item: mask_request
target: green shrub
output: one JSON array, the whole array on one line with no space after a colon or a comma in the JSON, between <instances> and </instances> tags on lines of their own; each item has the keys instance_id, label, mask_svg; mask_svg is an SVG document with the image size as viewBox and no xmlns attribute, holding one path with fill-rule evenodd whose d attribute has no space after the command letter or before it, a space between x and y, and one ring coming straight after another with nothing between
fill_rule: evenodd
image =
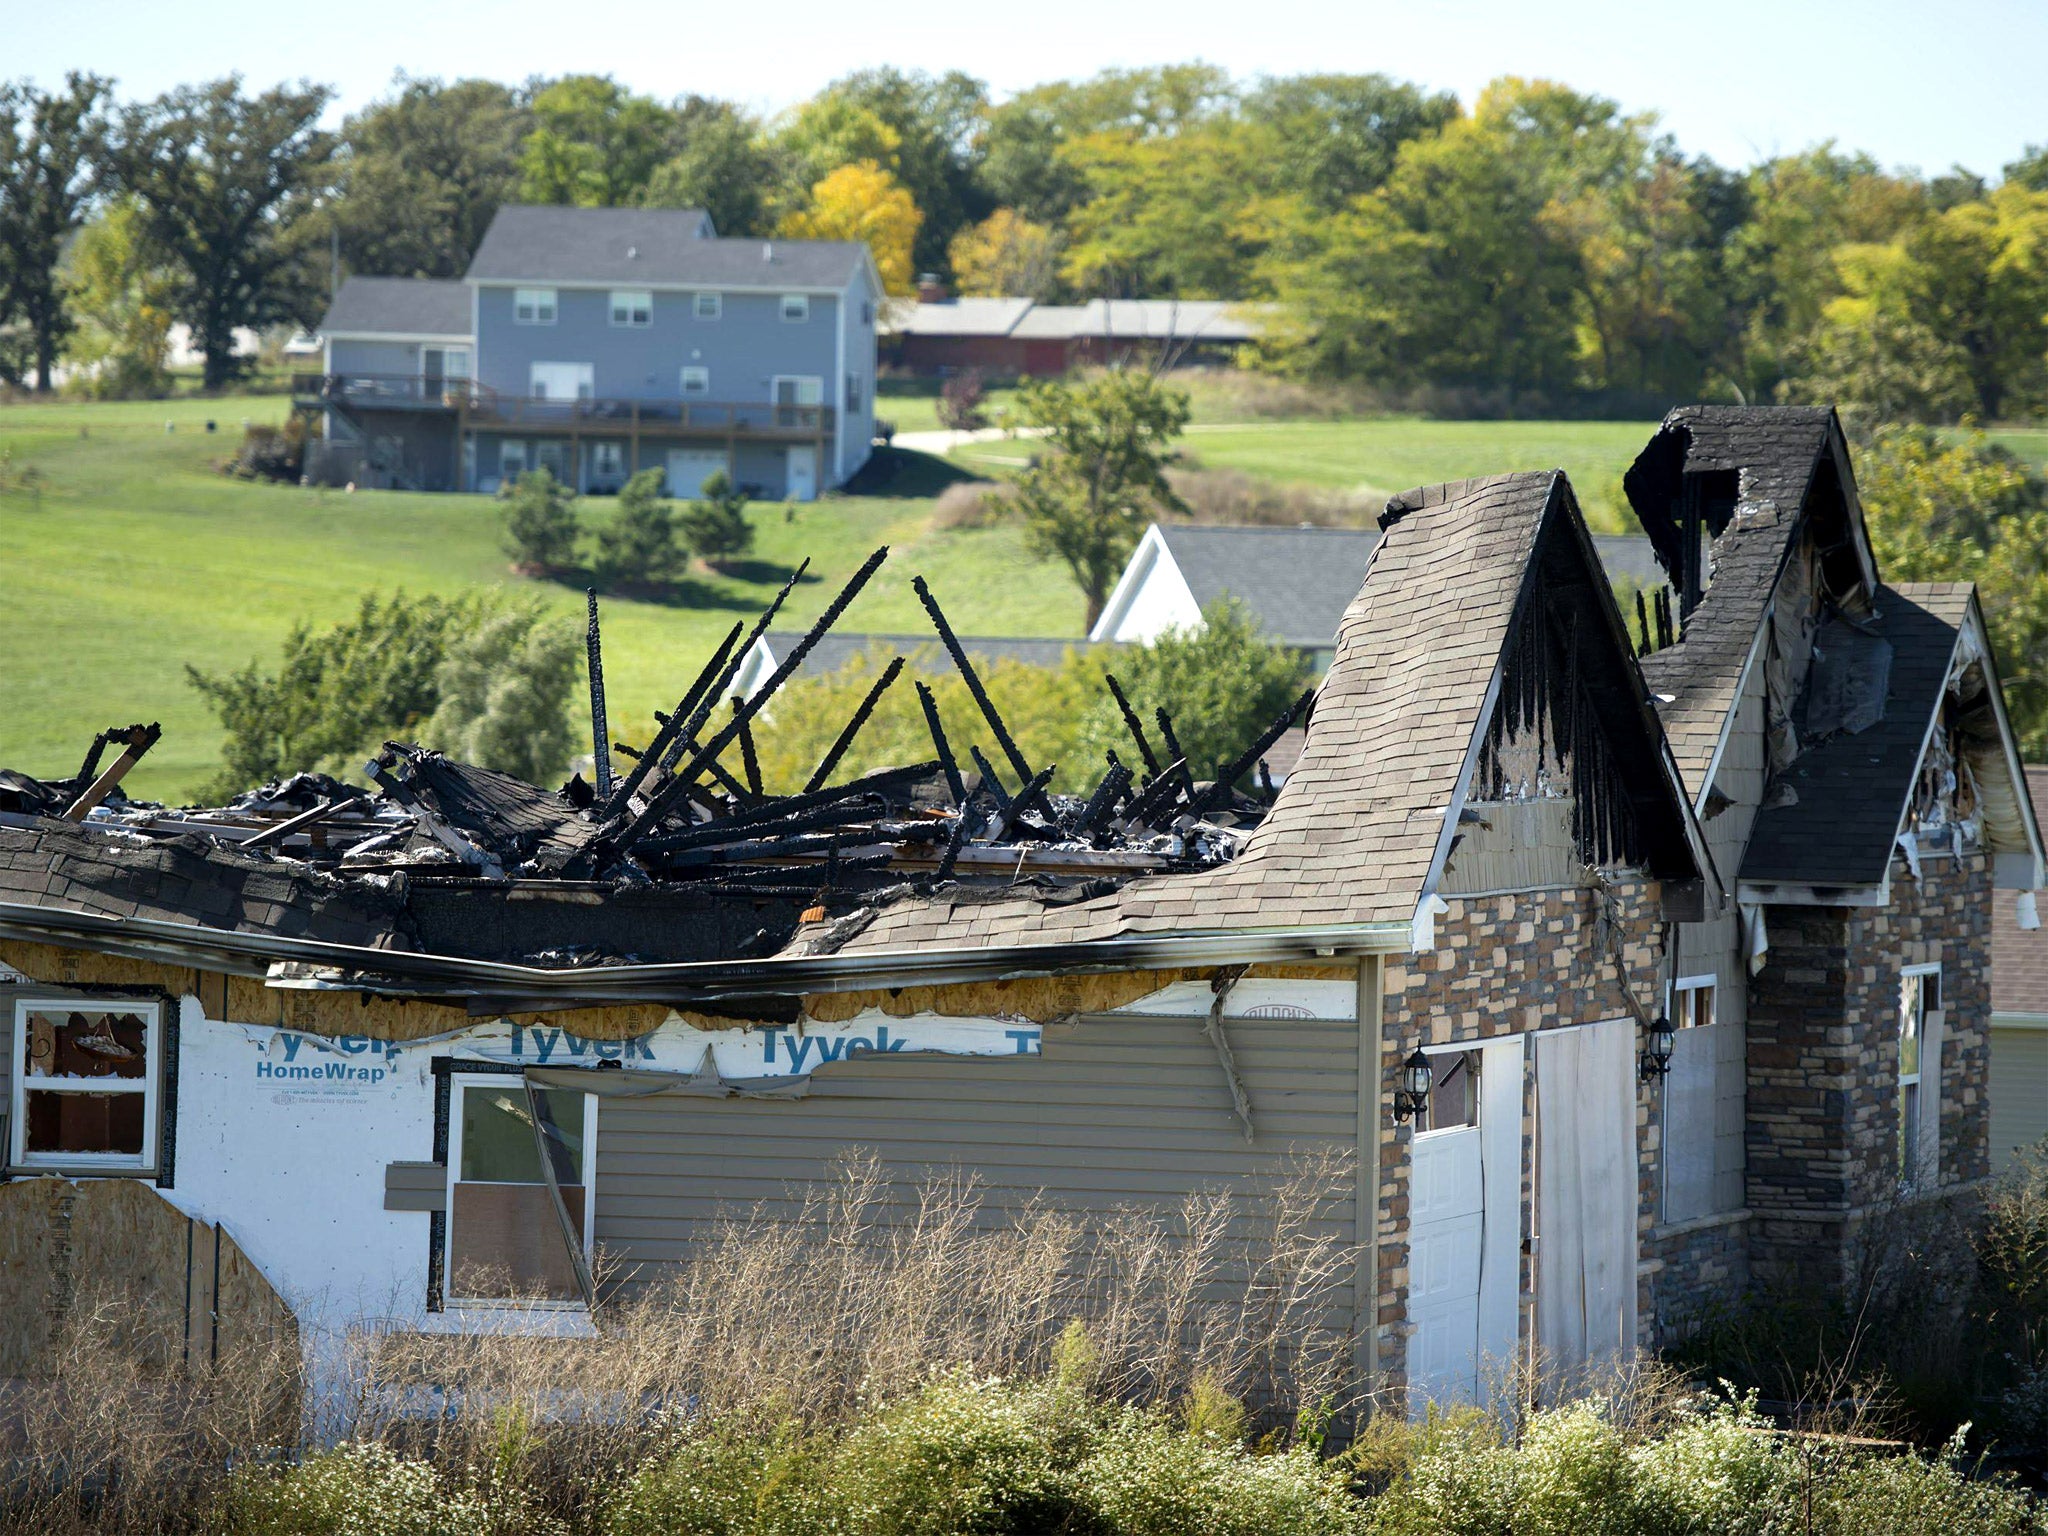
<instances>
[{"instance_id":1,"label":"green shrub","mask_svg":"<svg viewBox=\"0 0 2048 1536\"><path fill-rule=\"evenodd\" d=\"M755 532L745 513L749 498L735 487L723 470L710 476L681 518L681 535L693 556L712 566L747 553L753 546Z\"/></svg>"},{"instance_id":2,"label":"green shrub","mask_svg":"<svg viewBox=\"0 0 2048 1536\"><path fill-rule=\"evenodd\" d=\"M697 1425L687 1428L664 1455L643 1467L605 1502L600 1527L605 1536L801 1536L828 1529L821 1444L786 1425L764 1435L750 1434L743 1426Z\"/></svg>"},{"instance_id":3,"label":"green shrub","mask_svg":"<svg viewBox=\"0 0 2048 1536\"><path fill-rule=\"evenodd\" d=\"M504 502L503 547L519 569L536 575L571 569L575 561L577 522L573 496L546 467L539 467L501 488L499 495Z\"/></svg>"},{"instance_id":4,"label":"green shrub","mask_svg":"<svg viewBox=\"0 0 2048 1536\"><path fill-rule=\"evenodd\" d=\"M1343 1471L1302 1446L1280 1454L1254 1454L1237 1440L1175 1428L1158 1415L1133 1409L1122 1414L1102 1433L1100 1447L1074 1475L1078 1501L1106 1530L1120 1536L1330 1536L1369 1530L1366 1506L1350 1493Z\"/></svg>"},{"instance_id":5,"label":"green shrub","mask_svg":"<svg viewBox=\"0 0 2048 1536\"><path fill-rule=\"evenodd\" d=\"M282 1471L256 1467L235 1474L221 1502L219 1528L228 1536L515 1536L548 1536L563 1529L538 1507L530 1492L517 1483L449 1485L428 1462L403 1458L382 1445L345 1445Z\"/></svg>"},{"instance_id":6,"label":"green shrub","mask_svg":"<svg viewBox=\"0 0 2048 1536\"><path fill-rule=\"evenodd\" d=\"M648 468L632 476L618 494L616 512L611 522L597 529L592 569L600 588L658 584L674 576L682 563L671 506L661 495L662 471Z\"/></svg>"}]
</instances>

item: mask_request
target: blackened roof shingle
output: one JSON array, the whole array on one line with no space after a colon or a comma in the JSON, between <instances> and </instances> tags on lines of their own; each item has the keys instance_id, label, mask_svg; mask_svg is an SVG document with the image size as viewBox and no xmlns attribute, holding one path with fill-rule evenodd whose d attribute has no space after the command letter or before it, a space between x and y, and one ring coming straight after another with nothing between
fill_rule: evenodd
<instances>
[{"instance_id":1,"label":"blackened roof shingle","mask_svg":"<svg viewBox=\"0 0 2048 1536\"><path fill-rule=\"evenodd\" d=\"M1915 780L1922 747L1937 709L1974 588L1968 583L1912 583L1878 589L1876 617L1866 627L1891 643L1892 657L1882 719L1859 733L1844 732L1806 746L1778 780L1796 793L1796 802L1759 810L1739 873L1743 882L1867 886L1883 881Z\"/></svg>"}]
</instances>

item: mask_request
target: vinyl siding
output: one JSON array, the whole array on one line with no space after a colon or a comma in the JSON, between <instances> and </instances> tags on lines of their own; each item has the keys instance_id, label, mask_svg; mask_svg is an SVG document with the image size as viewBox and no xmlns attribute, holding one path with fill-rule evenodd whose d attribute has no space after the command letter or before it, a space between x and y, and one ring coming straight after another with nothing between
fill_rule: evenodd
<instances>
[{"instance_id":1,"label":"vinyl siding","mask_svg":"<svg viewBox=\"0 0 2048 1536\"><path fill-rule=\"evenodd\" d=\"M2048 1029L2001 1026L1994 1022L1990 1030L1990 1150L1994 1172L2009 1165L2015 1149L2034 1146L2048 1133Z\"/></svg>"},{"instance_id":2,"label":"vinyl siding","mask_svg":"<svg viewBox=\"0 0 2048 1536\"><path fill-rule=\"evenodd\" d=\"M415 377L419 376L421 344L413 342L336 340L329 343L328 373Z\"/></svg>"},{"instance_id":3,"label":"vinyl siding","mask_svg":"<svg viewBox=\"0 0 2048 1536\"><path fill-rule=\"evenodd\" d=\"M889 1176L888 1206L910 1218L922 1179L958 1170L979 1182L986 1220L999 1220L1035 1202L1087 1217L1136 1204L1170 1217L1190 1193L1224 1186L1253 1199L1266 1192L1290 1152L1356 1149L1359 1049L1353 1023L1287 1019L1233 1020L1227 1027L1258 1132L1256 1146L1246 1146L1219 1062L1197 1019L1092 1018L1070 1028L1047 1030L1043 1055L1032 1058L894 1057L837 1064L816 1074L808 1097L793 1100L623 1099L605 1103L597 1145L597 1241L630 1266L677 1261L708 1219L762 1205L784 1209L808 1182L831 1178L834 1161L855 1148L879 1157ZM1340 1206L1345 1238L1354 1238L1355 1191L1346 1189Z\"/></svg>"},{"instance_id":4,"label":"vinyl siding","mask_svg":"<svg viewBox=\"0 0 2048 1536\"><path fill-rule=\"evenodd\" d=\"M837 398L831 384L837 359L836 327L841 300L829 295L811 295L809 318L799 323L781 320L779 294L725 292L719 320L695 319L690 292L654 292L651 324L643 328L613 327L609 320L609 290L558 289L558 318L552 326L518 325L512 320L513 287L484 285L478 289L478 382L506 396L528 396L533 362L589 363L593 370L593 394L600 399L680 400L682 365L709 368L711 401L770 403L775 375L809 375L825 381L827 402Z\"/></svg>"}]
</instances>

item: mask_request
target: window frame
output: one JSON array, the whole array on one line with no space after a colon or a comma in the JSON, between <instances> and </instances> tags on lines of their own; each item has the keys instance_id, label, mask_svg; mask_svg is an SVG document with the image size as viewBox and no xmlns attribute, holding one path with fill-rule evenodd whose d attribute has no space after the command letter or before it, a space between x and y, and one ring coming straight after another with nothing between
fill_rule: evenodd
<instances>
[{"instance_id":1,"label":"window frame","mask_svg":"<svg viewBox=\"0 0 2048 1536\"><path fill-rule=\"evenodd\" d=\"M500 438L498 453L498 474L501 482L511 476L523 475L535 467L527 439L513 437ZM507 449L516 450L519 468L509 471L506 466Z\"/></svg>"},{"instance_id":2,"label":"window frame","mask_svg":"<svg viewBox=\"0 0 2048 1536\"><path fill-rule=\"evenodd\" d=\"M810 295L801 293L783 293L779 300L779 311L781 322L789 324L808 323L811 317Z\"/></svg>"},{"instance_id":3,"label":"window frame","mask_svg":"<svg viewBox=\"0 0 2048 1536\"><path fill-rule=\"evenodd\" d=\"M614 289L609 292L608 312L609 323L613 328L636 329L651 328L654 297L652 290Z\"/></svg>"},{"instance_id":4,"label":"window frame","mask_svg":"<svg viewBox=\"0 0 2048 1536\"><path fill-rule=\"evenodd\" d=\"M443 1308L471 1310L490 1308L518 1311L584 1313L588 1310L581 1298L464 1296L454 1287L455 1191L458 1182L545 1188L545 1182L534 1186L499 1180L461 1180L464 1093L468 1087L525 1088L523 1073L464 1072L458 1062L448 1074L449 1102L445 1208L448 1214L442 1225L439 1256ZM596 1159L599 1095L583 1092L584 1136L582 1257L586 1266L594 1264L597 1198ZM576 1090L542 1089L546 1092L572 1092Z\"/></svg>"},{"instance_id":5,"label":"window frame","mask_svg":"<svg viewBox=\"0 0 2048 1536\"><path fill-rule=\"evenodd\" d=\"M513 289L512 316L514 325L533 326L552 326L557 323L559 312L559 291L552 287L517 287ZM522 310L530 311L522 315Z\"/></svg>"},{"instance_id":6,"label":"window frame","mask_svg":"<svg viewBox=\"0 0 2048 1536\"><path fill-rule=\"evenodd\" d=\"M697 364L685 364L679 368L679 392L682 399L709 399L711 395L711 374L708 366ZM692 389L691 382L693 374L699 381L699 387Z\"/></svg>"},{"instance_id":7,"label":"window frame","mask_svg":"<svg viewBox=\"0 0 2048 1536\"><path fill-rule=\"evenodd\" d=\"M13 1043L8 1057L12 1076L8 1100L7 1166L11 1169L62 1170L156 1177L161 1170L164 1103L165 1004L161 999L98 995L42 994L16 996L12 1018ZM31 1013L56 1011L145 1014L145 1071L140 1079L32 1079L27 1071L28 1017ZM26 1100L30 1092L142 1094L144 1103L141 1148L136 1154L105 1152L28 1152Z\"/></svg>"},{"instance_id":8,"label":"window frame","mask_svg":"<svg viewBox=\"0 0 2048 1536\"><path fill-rule=\"evenodd\" d=\"M1674 978L1670 985L1667 1000L1667 1016L1676 1028L1700 1028L1711 1027L1718 1023L1718 972ZM1707 1016L1703 1022L1694 1016L1694 1008L1680 1001L1688 995L1695 997L1701 993L1706 994Z\"/></svg>"},{"instance_id":9,"label":"window frame","mask_svg":"<svg viewBox=\"0 0 2048 1536\"><path fill-rule=\"evenodd\" d=\"M821 408L825 402L825 381L823 376L775 374L770 379L770 403L779 407L802 408ZM815 385L815 398L784 401L779 398L780 385L787 381L801 387L796 392L800 395L804 392L801 386Z\"/></svg>"},{"instance_id":10,"label":"window frame","mask_svg":"<svg viewBox=\"0 0 2048 1536\"><path fill-rule=\"evenodd\" d=\"M1423 1047L1424 1054L1432 1062L1432 1088L1413 1134L1417 1138L1479 1131L1482 1111L1480 1087L1482 1048L1478 1043L1465 1043L1439 1047ZM1467 1102L1469 1106L1469 1118L1453 1125L1439 1126L1435 1124L1435 1101L1438 1084L1449 1082L1461 1066L1467 1075ZM1435 1063L1438 1057L1460 1057L1461 1065L1453 1065L1438 1078Z\"/></svg>"},{"instance_id":11,"label":"window frame","mask_svg":"<svg viewBox=\"0 0 2048 1536\"><path fill-rule=\"evenodd\" d=\"M692 296L692 318L699 321L714 322L722 320L722 291L695 291Z\"/></svg>"},{"instance_id":12,"label":"window frame","mask_svg":"<svg viewBox=\"0 0 2048 1536\"><path fill-rule=\"evenodd\" d=\"M1937 1117L1935 1166L1931 1171L1920 1166L1920 1149L1929 1108L1926 1017L1931 1013L1945 1014L1945 990L1941 962L1902 965L1899 970L1899 986L1895 1161L1900 1186L1917 1189L1931 1172L1930 1184L1939 1180L1939 1136L1940 1084L1939 1041L1933 1075L1933 1111ZM1906 1021L1906 994L1909 981L1930 977L1935 979L1933 1007L1928 1006L1925 984L1917 992L1918 1009L1912 1035L1915 1045L1914 1071L1905 1071ZM1908 1114L1909 1090L1912 1110Z\"/></svg>"}]
</instances>

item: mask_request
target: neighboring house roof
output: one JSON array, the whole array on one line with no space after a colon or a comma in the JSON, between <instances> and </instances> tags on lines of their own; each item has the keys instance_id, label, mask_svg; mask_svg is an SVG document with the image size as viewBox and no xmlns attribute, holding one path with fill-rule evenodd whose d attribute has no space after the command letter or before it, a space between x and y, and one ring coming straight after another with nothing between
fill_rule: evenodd
<instances>
[{"instance_id":1,"label":"neighboring house roof","mask_svg":"<svg viewBox=\"0 0 2048 1536\"><path fill-rule=\"evenodd\" d=\"M1147 583L1178 582L1187 596L1173 606L1189 619L1225 595L1239 601L1264 631L1281 643L1308 648L1331 646L1345 610L1357 594L1379 533L1369 529L1154 524L1133 554L1091 636L1100 640L1116 636Z\"/></svg>"},{"instance_id":2,"label":"neighboring house roof","mask_svg":"<svg viewBox=\"0 0 2048 1536\"><path fill-rule=\"evenodd\" d=\"M900 335L979 337L1007 337L1022 317L1032 310L1033 300L1019 297L962 297L933 302L915 301L893 303L885 309L883 330Z\"/></svg>"},{"instance_id":3,"label":"neighboring house roof","mask_svg":"<svg viewBox=\"0 0 2048 1536\"><path fill-rule=\"evenodd\" d=\"M2021 928L2014 899L2001 894L1994 903L1992 954L1992 1004L1994 1013L2035 1015L2048 1019L2048 927ZM2048 766L2033 765L2025 769L2025 778L2035 809L2048 805Z\"/></svg>"},{"instance_id":4,"label":"neighboring house roof","mask_svg":"<svg viewBox=\"0 0 2048 1536\"><path fill-rule=\"evenodd\" d=\"M857 657L903 655L915 671L940 674L954 669L936 634L844 633L831 631L821 638L798 666L797 679L833 674ZM1098 644L1085 638L964 636L959 641L972 662L982 664L1011 660L1047 667L1060 665L1069 650L1090 651ZM734 691L750 697L803 637L802 632L768 631L762 636L734 679Z\"/></svg>"},{"instance_id":5,"label":"neighboring house roof","mask_svg":"<svg viewBox=\"0 0 2048 1536\"><path fill-rule=\"evenodd\" d=\"M471 295L467 284L459 280L352 276L343 281L318 329L323 335L381 335L467 338L471 332Z\"/></svg>"},{"instance_id":6,"label":"neighboring house roof","mask_svg":"<svg viewBox=\"0 0 2048 1536\"><path fill-rule=\"evenodd\" d=\"M1667 571L1676 572L1679 539L1672 513L1684 475L1733 472L1738 484L1733 514L1712 543L1710 580L1678 643L1641 659L1642 670L1655 695L1675 755L1696 798L1706 794L1705 776L1730 718L1746 663L1817 477L1832 464L1839 508L1818 510L1848 517L1836 558L1868 588L1876 584L1841 430L1832 408L1691 406L1673 410L1624 478L1628 497ZM1836 590L1855 584L1838 573Z\"/></svg>"},{"instance_id":7,"label":"neighboring house roof","mask_svg":"<svg viewBox=\"0 0 2048 1536\"><path fill-rule=\"evenodd\" d=\"M967 323L985 313L957 308L978 301L954 300L913 306L896 328L906 334L949 335L1007 335L1020 339L1069 341L1094 337L1114 341L1170 340L1233 343L1255 341L1261 333L1256 307L1218 300L1097 299L1082 305L1035 305L1024 299L985 299L979 304L1025 306L1002 331L968 329Z\"/></svg>"},{"instance_id":8,"label":"neighboring house roof","mask_svg":"<svg viewBox=\"0 0 2048 1536\"><path fill-rule=\"evenodd\" d=\"M871 260L864 242L718 238L710 233L709 218L699 209L598 208L506 205L494 217L466 273L469 281L704 286L731 288L843 288Z\"/></svg>"},{"instance_id":9,"label":"neighboring house roof","mask_svg":"<svg viewBox=\"0 0 2048 1536\"><path fill-rule=\"evenodd\" d=\"M1304 749L1272 809L1234 860L1214 870L1136 880L1111 894L1055 906L1026 897L910 900L883 910L838 949L843 955L932 943L1045 944L1282 924L1336 926L1414 923L1448 840L1446 820L1457 815L1460 779L1486 720L1491 685L1524 593L1538 580L1609 609L1610 622L1587 625L1608 674L1631 760L1637 809L1662 835L1664 875L1679 880L1701 877L1709 868L1654 714L1642 700L1619 626L1564 475L1555 471L1494 477L1410 492L1390 503L1391 523L1339 628L1336 657L1317 694Z\"/></svg>"},{"instance_id":10,"label":"neighboring house roof","mask_svg":"<svg viewBox=\"0 0 2048 1536\"><path fill-rule=\"evenodd\" d=\"M1941 704L1962 629L1968 618L1972 588L1968 583L1914 583L1878 589L1876 617L1858 624L1858 633L1882 638L1891 648L1882 717L1862 731L1844 730L1806 746L1777 782L1797 797L1788 804L1766 805L1757 814L1739 873L1743 882L1854 887L1876 886L1884 880L1914 785L1931 724Z\"/></svg>"},{"instance_id":11,"label":"neighboring house roof","mask_svg":"<svg viewBox=\"0 0 2048 1536\"><path fill-rule=\"evenodd\" d=\"M1309 647L1332 644L1345 612L1358 593L1380 534L1377 529L1286 528L1154 525L1200 609L1228 595L1240 601L1267 632L1285 643Z\"/></svg>"},{"instance_id":12,"label":"neighboring house roof","mask_svg":"<svg viewBox=\"0 0 2048 1536\"><path fill-rule=\"evenodd\" d=\"M1666 583L1666 575L1650 539L1642 535L1595 535L1591 538L1610 580L1628 579L1640 587L1653 588Z\"/></svg>"}]
</instances>

